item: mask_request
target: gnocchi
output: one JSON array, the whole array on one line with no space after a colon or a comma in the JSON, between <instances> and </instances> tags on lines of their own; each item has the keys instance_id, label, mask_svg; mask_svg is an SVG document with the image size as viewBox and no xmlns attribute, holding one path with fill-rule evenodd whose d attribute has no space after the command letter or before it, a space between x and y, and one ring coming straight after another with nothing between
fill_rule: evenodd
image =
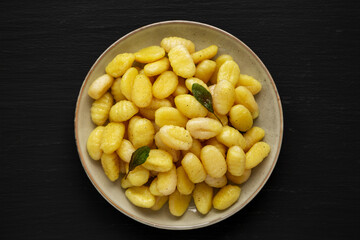
<instances>
[{"instance_id":1,"label":"gnocchi","mask_svg":"<svg viewBox=\"0 0 360 240\"><path fill-rule=\"evenodd\" d=\"M192 198L199 213L206 216L211 209L224 210L236 203L242 191L238 185L245 183L251 176L252 169L261 163L270 153L270 145L264 141L265 130L253 125L259 116L259 109L255 95L261 91L261 83L252 76L243 74L236 60L228 54L223 54L214 59L220 48L214 44L196 51L195 44L190 40L179 37L166 37L161 40L160 45L151 45L132 53L121 53L115 56L105 68L104 74L95 79L88 89L88 94L93 100L90 112L91 120L94 124L94 129L90 133L86 145L90 158L98 160L107 178L112 182L119 181L127 199L136 206L157 211L167 203L171 214L178 217L184 215ZM145 162L129 171L129 166L134 152L142 146L149 146L150 150ZM194 95L192 87L195 82L209 92L212 100L205 105L198 95Z\"/></svg>"}]
</instances>

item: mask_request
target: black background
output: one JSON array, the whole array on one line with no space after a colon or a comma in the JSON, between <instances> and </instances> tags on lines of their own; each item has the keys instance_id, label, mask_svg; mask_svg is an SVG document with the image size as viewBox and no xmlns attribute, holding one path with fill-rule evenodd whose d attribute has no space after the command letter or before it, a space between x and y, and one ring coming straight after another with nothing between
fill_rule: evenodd
<instances>
[{"instance_id":1,"label":"black background","mask_svg":"<svg viewBox=\"0 0 360 240\"><path fill-rule=\"evenodd\" d=\"M13 1L0 1L0 132L1 136L0 155L0 239L108 239L150 238L165 239L198 239L206 235L208 239L352 239L359 238L360 219L359 134L360 113L359 102L360 85L359 72L359 35L360 9L357 1L316 0L312 1L277 0L267 1L244 0L210 1L88 1ZM138 223L122 214L105 201L93 186L84 172L76 150L73 119L78 92L89 69L100 54L117 39L136 28L155 22L174 19L193 20L213 25L231 33L247 44L262 60L268 68L276 83L282 100L285 124L282 150L274 172L261 192L239 213L213 226L201 229L181 232L155 229Z\"/></svg>"}]
</instances>

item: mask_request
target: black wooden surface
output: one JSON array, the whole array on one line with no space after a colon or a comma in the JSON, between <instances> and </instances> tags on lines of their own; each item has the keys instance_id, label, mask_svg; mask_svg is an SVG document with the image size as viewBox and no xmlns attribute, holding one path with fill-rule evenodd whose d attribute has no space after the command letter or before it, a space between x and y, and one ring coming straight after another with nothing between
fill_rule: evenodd
<instances>
[{"instance_id":1,"label":"black wooden surface","mask_svg":"<svg viewBox=\"0 0 360 240\"><path fill-rule=\"evenodd\" d=\"M199 239L205 236L209 239L354 239L360 238L360 186L359 127L360 119L359 96L360 90L359 67L359 35L360 9L357 1L316 0L312 1L274 0L212 1L94 1L18 1L0 1L0 132L1 136L0 157L0 239L120 239L157 237L157 239ZM103 199L90 182L81 165L75 146L73 123L76 99L83 80L95 60L111 44L125 34L139 27L155 22L173 19L193 20L213 25L231 33L247 44L266 64L276 83L282 100L285 123L284 139L280 156L276 167L268 182L258 196L240 212L221 223L202 229L178 232L154 229L136 222L117 211Z\"/></svg>"}]
</instances>

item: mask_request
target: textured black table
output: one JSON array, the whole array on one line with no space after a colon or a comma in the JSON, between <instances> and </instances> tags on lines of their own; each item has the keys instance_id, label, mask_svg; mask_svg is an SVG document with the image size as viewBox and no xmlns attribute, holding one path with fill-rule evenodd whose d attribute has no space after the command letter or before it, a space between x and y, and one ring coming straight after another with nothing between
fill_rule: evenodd
<instances>
[{"instance_id":1,"label":"textured black table","mask_svg":"<svg viewBox=\"0 0 360 240\"><path fill-rule=\"evenodd\" d=\"M72 1L0 1L0 145L0 239L127 239L131 238L184 239L198 239L206 235L210 239L354 239L360 237L360 188L359 125L360 121L359 36L360 9L357 1L288 1L284 0L262 1L195 1L190 3L175 0L171 1L83 1L76 3ZM117 211L100 196L87 177L80 163L75 146L73 123L76 99L83 80L95 60L112 43L125 34L139 27L155 22L172 19L193 20L213 25L231 33L247 44L263 60L276 82L283 104L285 127L283 146L276 168L262 191L240 212L226 220L213 226L197 230L177 232L154 229L136 222Z\"/></svg>"}]
</instances>

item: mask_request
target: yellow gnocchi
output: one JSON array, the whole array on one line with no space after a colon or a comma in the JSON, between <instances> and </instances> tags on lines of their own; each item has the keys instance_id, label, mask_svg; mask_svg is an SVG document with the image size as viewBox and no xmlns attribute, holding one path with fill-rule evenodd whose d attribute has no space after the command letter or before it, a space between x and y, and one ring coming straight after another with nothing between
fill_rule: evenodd
<instances>
[{"instance_id":1,"label":"yellow gnocchi","mask_svg":"<svg viewBox=\"0 0 360 240\"><path fill-rule=\"evenodd\" d=\"M235 101L235 90L233 86L230 82L226 81L222 81L218 83L217 83L214 89L213 100L213 107L216 112L222 115L226 115L229 112Z\"/></svg>"},{"instance_id":2,"label":"yellow gnocchi","mask_svg":"<svg viewBox=\"0 0 360 240\"><path fill-rule=\"evenodd\" d=\"M214 72L212 76L211 75L210 83L212 84L216 84L217 82L217 78L219 69L222 64L229 60L233 60L232 56L227 54L222 54L224 55L220 55L217 59L216 57L215 63L216 61L216 67Z\"/></svg>"},{"instance_id":3,"label":"yellow gnocchi","mask_svg":"<svg viewBox=\"0 0 360 240\"><path fill-rule=\"evenodd\" d=\"M270 152L270 145L264 142L258 142L254 144L246 154L246 166L245 164L246 169L250 169L255 167L264 160L265 156L266 158Z\"/></svg>"},{"instance_id":4,"label":"yellow gnocchi","mask_svg":"<svg viewBox=\"0 0 360 240\"><path fill-rule=\"evenodd\" d=\"M198 102L195 97L189 94L183 94L175 97L174 101L177 108L182 114L189 118L205 117L207 115L208 111L205 107Z\"/></svg>"},{"instance_id":5,"label":"yellow gnocchi","mask_svg":"<svg viewBox=\"0 0 360 240\"><path fill-rule=\"evenodd\" d=\"M121 142L120 146L116 151L116 152L121 159L122 160L127 163L129 163L131 159L131 157L134 151L136 150L130 141L126 139L123 139Z\"/></svg>"},{"instance_id":6,"label":"yellow gnocchi","mask_svg":"<svg viewBox=\"0 0 360 240\"><path fill-rule=\"evenodd\" d=\"M179 76L185 78L193 77L196 71L196 67L192 57L186 47L182 45L177 45L170 50L168 54L169 60L174 72Z\"/></svg>"},{"instance_id":7,"label":"yellow gnocchi","mask_svg":"<svg viewBox=\"0 0 360 240\"><path fill-rule=\"evenodd\" d=\"M167 196L156 196L155 199L155 203L150 209L154 211L157 211L161 209L165 204L168 201L169 197Z\"/></svg>"},{"instance_id":8,"label":"yellow gnocchi","mask_svg":"<svg viewBox=\"0 0 360 240\"><path fill-rule=\"evenodd\" d=\"M170 125L166 125L162 127L161 127L159 131L159 136L163 143L167 145L169 147L176 150L188 150L192 145L193 140L190 133L184 128L182 127Z\"/></svg>"},{"instance_id":9,"label":"yellow gnocchi","mask_svg":"<svg viewBox=\"0 0 360 240\"><path fill-rule=\"evenodd\" d=\"M146 64L144 67L144 72L147 76L151 77L159 75L164 72L168 70L170 66L170 63L167 57L163 57L163 58L151 63Z\"/></svg>"},{"instance_id":10,"label":"yellow gnocchi","mask_svg":"<svg viewBox=\"0 0 360 240\"><path fill-rule=\"evenodd\" d=\"M111 107L110 112L110 121L115 122L123 122L128 120L134 116L139 110L139 109L133 102L126 100L121 100Z\"/></svg>"},{"instance_id":11,"label":"yellow gnocchi","mask_svg":"<svg viewBox=\"0 0 360 240\"><path fill-rule=\"evenodd\" d=\"M188 121L188 120L178 109L171 107L162 107L158 109L157 109L155 113L155 123L160 127L167 125L172 125L176 126L185 127Z\"/></svg>"},{"instance_id":12,"label":"yellow gnocchi","mask_svg":"<svg viewBox=\"0 0 360 240\"><path fill-rule=\"evenodd\" d=\"M250 178L251 174L251 169L245 169L243 174L240 176L235 176L233 175L229 172L226 173L226 177L232 182L236 184L241 184L245 182Z\"/></svg>"},{"instance_id":13,"label":"yellow gnocchi","mask_svg":"<svg viewBox=\"0 0 360 240\"><path fill-rule=\"evenodd\" d=\"M183 157L181 163L186 173L190 180L194 183L198 183L204 181L207 175L204 167L199 158L194 154L190 152Z\"/></svg>"},{"instance_id":14,"label":"yellow gnocchi","mask_svg":"<svg viewBox=\"0 0 360 240\"><path fill-rule=\"evenodd\" d=\"M98 126L92 131L88 138L87 143L87 150L89 154L90 157L94 160L100 160L101 156L103 152L100 147L102 139L102 137L105 127L101 126Z\"/></svg>"},{"instance_id":15,"label":"yellow gnocchi","mask_svg":"<svg viewBox=\"0 0 360 240\"><path fill-rule=\"evenodd\" d=\"M149 170L148 170L142 166L137 166L137 167L128 173L127 178L131 185L134 186L141 186L145 184L148 181L150 174Z\"/></svg>"},{"instance_id":16,"label":"yellow gnocchi","mask_svg":"<svg viewBox=\"0 0 360 240\"><path fill-rule=\"evenodd\" d=\"M102 97L108 90L112 85L114 80L115 79L111 76L107 74L104 74L96 79L90 86L88 90L88 95L92 98L96 100Z\"/></svg>"},{"instance_id":17,"label":"yellow gnocchi","mask_svg":"<svg viewBox=\"0 0 360 240\"><path fill-rule=\"evenodd\" d=\"M169 171L171 169L173 165L173 161L172 157L167 151L159 149L151 149L149 153L149 155L147 159L143 164L142 166L150 171L165 172Z\"/></svg>"},{"instance_id":18,"label":"yellow gnocchi","mask_svg":"<svg viewBox=\"0 0 360 240\"><path fill-rule=\"evenodd\" d=\"M153 98L150 104L150 105L145 108L140 108L139 110L142 116L143 116L148 119L153 120L155 120L155 114L156 110L162 107L172 107L172 103L167 99L161 99Z\"/></svg>"},{"instance_id":19,"label":"yellow gnocchi","mask_svg":"<svg viewBox=\"0 0 360 240\"><path fill-rule=\"evenodd\" d=\"M134 54L130 53L121 53L123 54L118 54L106 67L105 69L106 73L113 77L117 78L122 76L132 65L135 59L135 58Z\"/></svg>"},{"instance_id":20,"label":"yellow gnocchi","mask_svg":"<svg viewBox=\"0 0 360 240\"><path fill-rule=\"evenodd\" d=\"M137 186L139 187L134 186L136 187L132 187L128 188L125 192L125 196L129 199L130 202L136 206L144 208L150 208L154 206L155 204L155 196L153 196L150 192L148 187L144 186Z\"/></svg>"},{"instance_id":21,"label":"yellow gnocchi","mask_svg":"<svg viewBox=\"0 0 360 240\"><path fill-rule=\"evenodd\" d=\"M116 78L113 83L111 87L111 93L114 98L116 102L118 102L122 100L125 100L126 98L123 94L121 90L121 88L122 78L120 77L118 78Z\"/></svg>"},{"instance_id":22,"label":"yellow gnocchi","mask_svg":"<svg viewBox=\"0 0 360 240\"><path fill-rule=\"evenodd\" d=\"M179 37L167 37L161 40L160 46L165 49L166 52L169 52L170 50L178 45L183 45L187 49L189 53L194 53L195 51L195 46L193 42L187 39Z\"/></svg>"},{"instance_id":23,"label":"yellow gnocchi","mask_svg":"<svg viewBox=\"0 0 360 240\"><path fill-rule=\"evenodd\" d=\"M214 197L213 200L213 206L215 209L222 210L229 208L232 205L239 199L241 191L241 188L237 186L233 185L227 185L222 188L219 191Z\"/></svg>"},{"instance_id":24,"label":"yellow gnocchi","mask_svg":"<svg viewBox=\"0 0 360 240\"><path fill-rule=\"evenodd\" d=\"M216 45L212 45L208 47L198 51L192 54L191 55L191 56L193 60L196 64L204 60L210 59L214 57L217 54L218 48Z\"/></svg>"},{"instance_id":25,"label":"yellow gnocchi","mask_svg":"<svg viewBox=\"0 0 360 240\"><path fill-rule=\"evenodd\" d=\"M197 139L193 139L193 142L191 147L187 150L182 150L182 155L184 156L189 152L193 153L194 154L199 158L200 158L200 154L202 147L202 143Z\"/></svg>"},{"instance_id":26,"label":"yellow gnocchi","mask_svg":"<svg viewBox=\"0 0 360 240\"><path fill-rule=\"evenodd\" d=\"M131 99L132 101L137 107L142 108L148 107L151 103L153 97L152 92L152 85L150 79L144 74L138 74L135 78L133 84L131 94Z\"/></svg>"},{"instance_id":27,"label":"yellow gnocchi","mask_svg":"<svg viewBox=\"0 0 360 240\"><path fill-rule=\"evenodd\" d=\"M204 215L208 213L211 210L212 206L213 192L213 188L208 185L204 182L200 182L202 183L197 183L193 192L193 199L196 207L199 212Z\"/></svg>"},{"instance_id":28,"label":"yellow gnocchi","mask_svg":"<svg viewBox=\"0 0 360 240\"><path fill-rule=\"evenodd\" d=\"M129 100L131 100L131 96L134 82L135 77L139 74L138 70L134 67L131 67L125 72L122 78L120 88L123 95Z\"/></svg>"},{"instance_id":29,"label":"yellow gnocchi","mask_svg":"<svg viewBox=\"0 0 360 240\"><path fill-rule=\"evenodd\" d=\"M177 179L176 168L174 164L171 169L169 171L165 172L160 172L157 177L158 179L157 184L157 188L160 193L164 195L169 195L175 191L176 189L177 183Z\"/></svg>"},{"instance_id":30,"label":"yellow gnocchi","mask_svg":"<svg viewBox=\"0 0 360 240\"><path fill-rule=\"evenodd\" d=\"M206 59L206 60L201 61L196 67L195 77L200 79L205 83L207 83L209 81L216 69L216 62L211 60Z\"/></svg>"},{"instance_id":31,"label":"yellow gnocchi","mask_svg":"<svg viewBox=\"0 0 360 240\"><path fill-rule=\"evenodd\" d=\"M191 194L193 190L195 185L194 184L189 178L186 173L182 165L176 169L177 177L177 190L182 194L187 195Z\"/></svg>"},{"instance_id":32,"label":"yellow gnocchi","mask_svg":"<svg viewBox=\"0 0 360 240\"><path fill-rule=\"evenodd\" d=\"M194 118L186 122L186 128L190 133L192 137L198 139L202 140L209 139L216 136L217 135L221 132L222 128L222 127L221 123L217 120L216 120L209 118Z\"/></svg>"},{"instance_id":33,"label":"yellow gnocchi","mask_svg":"<svg viewBox=\"0 0 360 240\"><path fill-rule=\"evenodd\" d=\"M108 119L110 110L113 104L113 99L112 95L108 92L98 99L94 101L91 107L91 118L94 124L95 123L97 125L104 125L104 124Z\"/></svg>"},{"instance_id":34,"label":"yellow gnocchi","mask_svg":"<svg viewBox=\"0 0 360 240\"><path fill-rule=\"evenodd\" d=\"M103 153L101 157L101 164L104 171L109 180L113 182L117 180L119 178L120 172L120 165L119 158L116 153L106 154L108 153Z\"/></svg>"},{"instance_id":35,"label":"yellow gnocchi","mask_svg":"<svg viewBox=\"0 0 360 240\"><path fill-rule=\"evenodd\" d=\"M251 76L243 74L240 74L239 81L238 79L237 87L239 86L243 86L247 88L253 95L255 95L261 91L262 87L261 83L257 80Z\"/></svg>"},{"instance_id":36,"label":"yellow gnocchi","mask_svg":"<svg viewBox=\"0 0 360 240\"><path fill-rule=\"evenodd\" d=\"M178 217L182 216L188 208L189 205L191 200L191 195L185 195L181 194L178 190L175 190L169 197L169 209L171 214Z\"/></svg>"},{"instance_id":37,"label":"yellow gnocchi","mask_svg":"<svg viewBox=\"0 0 360 240\"><path fill-rule=\"evenodd\" d=\"M168 97L176 90L178 83L178 76L172 71L165 71L158 76L154 83L152 87L152 92L154 97L159 99L163 99Z\"/></svg>"},{"instance_id":38,"label":"yellow gnocchi","mask_svg":"<svg viewBox=\"0 0 360 240\"><path fill-rule=\"evenodd\" d=\"M226 172L227 171L227 167L225 159L221 152L214 146L210 145L206 145L208 146L203 147L201 151L200 158L203 165L208 175L215 178L219 178L223 176Z\"/></svg>"},{"instance_id":39,"label":"yellow gnocchi","mask_svg":"<svg viewBox=\"0 0 360 240\"><path fill-rule=\"evenodd\" d=\"M229 119L231 123L234 127L242 132L245 132L251 128L253 124L253 118L249 110L244 106L240 104L232 106L229 113L230 119Z\"/></svg>"},{"instance_id":40,"label":"yellow gnocchi","mask_svg":"<svg viewBox=\"0 0 360 240\"><path fill-rule=\"evenodd\" d=\"M223 54L214 59L218 52L218 46L214 45L195 51L195 44L190 40L184 38L171 36L162 39L159 45L145 47L133 53L120 53L113 58L105 68L104 74L95 79L88 89L88 94L93 100L90 112L91 119L94 124L94 130L90 132L86 145L90 159L99 160L105 175L112 182L119 181L127 199L136 206L157 211L168 202L169 210L172 215L179 217L185 214L192 197L198 214L207 215L211 209L224 210L236 203L240 196L241 189L238 185L243 184L250 179L252 169L261 163L270 153L270 145L264 142L265 130L253 125L259 116L259 108L254 96L261 91L262 84L252 76L240 73L240 67L231 55ZM129 170L134 152L145 145L150 148L145 162ZM192 87L195 82L211 94L202 99L198 94L194 94Z\"/></svg>"},{"instance_id":41,"label":"yellow gnocchi","mask_svg":"<svg viewBox=\"0 0 360 240\"><path fill-rule=\"evenodd\" d=\"M107 154L110 154L114 152L119 148L125 132L125 127L123 123L109 123L105 128L103 133L102 140L100 147L103 152Z\"/></svg>"},{"instance_id":42,"label":"yellow gnocchi","mask_svg":"<svg viewBox=\"0 0 360 240\"><path fill-rule=\"evenodd\" d=\"M179 77L178 80L178 84L175 90L172 95L175 97L182 94L187 94L188 92L188 90L185 84L185 82L184 78Z\"/></svg>"},{"instance_id":43,"label":"yellow gnocchi","mask_svg":"<svg viewBox=\"0 0 360 240\"><path fill-rule=\"evenodd\" d=\"M155 132L154 128L150 120L138 116L134 116L134 117L130 119L128 127L128 136L130 141L136 149L143 146L150 146L152 145Z\"/></svg>"},{"instance_id":44,"label":"yellow gnocchi","mask_svg":"<svg viewBox=\"0 0 360 240\"><path fill-rule=\"evenodd\" d=\"M240 132L234 128L229 126L225 126L221 129L223 130L216 136L216 138L219 142L223 144L229 148L236 145L240 146L243 150L245 148L246 144L246 142L244 138Z\"/></svg>"},{"instance_id":45,"label":"yellow gnocchi","mask_svg":"<svg viewBox=\"0 0 360 240\"><path fill-rule=\"evenodd\" d=\"M235 87L238 82L240 75L240 69L238 65L235 61L231 60L227 60L229 61L224 62L219 68L217 79L217 83L221 82L221 81L225 80L229 82Z\"/></svg>"},{"instance_id":46,"label":"yellow gnocchi","mask_svg":"<svg viewBox=\"0 0 360 240\"><path fill-rule=\"evenodd\" d=\"M192 91L192 86L195 82L196 83L202 86L209 91L209 89L206 83L201 80L200 79L195 77L192 77L185 80L186 89L187 88L191 93Z\"/></svg>"},{"instance_id":47,"label":"yellow gnocchi","mask_svg":"<svg viewBox=\"0 0 360 240\"><path fill-rule=\"evenodd\" d=\"M235 89L235 103L244 105L251 113L253 119L257 118L259 115L259 109L254 97L250 91L245 87L241 86L240 86Z\"/></svg>"},{"instance_id":48,"label":"yellow gnocchi","mask_svg":"<svg viewBox=\"0 0 360 240\"><path fill-rule=\"evenodd\" d=\"M149 63L154 62L164 57L165 55L165 51L162 47L158 46L150 46L140 50L134 54L135 58L136 61L142 63Z\"/></svg>"},{"instance_id":49,"label":"yellow gnocchi","mask_svg":"<svg viewBox=\"0 0 360 240\"><path fill-rule=\"evenodd\" d=\"M246 159L245 153L242 148L241 148L238 146L233 146L229 148L227 153L226 160L228 172L235 176L240 176L244 173L245 169L245 165Z\"/></svg>"}]
</instances>

